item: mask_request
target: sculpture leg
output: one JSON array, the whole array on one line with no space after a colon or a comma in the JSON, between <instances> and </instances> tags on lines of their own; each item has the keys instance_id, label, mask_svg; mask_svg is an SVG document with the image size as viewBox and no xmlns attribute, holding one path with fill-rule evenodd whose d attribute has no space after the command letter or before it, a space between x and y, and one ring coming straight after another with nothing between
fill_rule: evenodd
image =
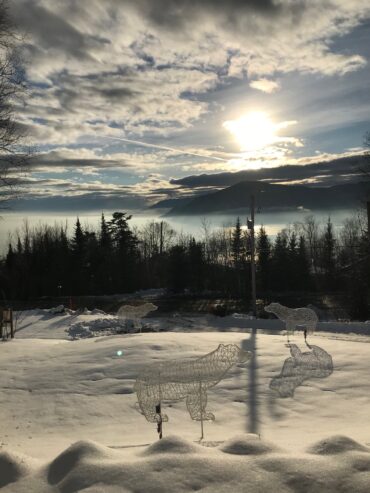
<instances>
[{"instance_id":1,"label":"sculpture leg","mask_svg":"<svg viewBox=\"0 0 370 493\"><path fill-rule=\"evenodd\" d=\"M156 407L160 402L160 394L156 388L154 391L153 386L145 389L137 389L137 395L139 406L141 411L144 415L147 421L154 423L158 422L158 415L156 411ZM168 416L162 413L161 412L161 417L163 422L168 421Z\"/></svg>"},{"instance_id":2,"label":"sculpture leg","mask_svg":"<svg viewBox=\"0 0 370 493\"><path fill-rule=\"evenodd\" d=\"M157 423L158 421L159 416L156 412L156 406L160 403L158 402L153 402L155 401L147 402L140 402L139 400L139 406L147 421L154 423ZM161 418L163 422L167 422L169 417L165 414L161 413Z\"/></svg>"},{"instance_id":3,"label":"sculpture leg","mask_svg":"<svg viewBox=\"0 0 370 493\"><path fill-rule=\"evenodd\" d=\"M215 416L210 412L206 412L205 410L207 402L207 395L205 391L200 393L193 393L188 395L186 402L187 408L191 417L191 419L199 421L203 419L204 420L214 420Z\"/></svg>"},{"instance_id":4,"label":"sculpture leg","mask_svg":"<svg viewBox=\"0 0 370 493\"><path fill-rule=\"evenodd\" d=\"M134 332L140 332L141 334L141 329L142 325L140 319L136 318L134 319L133 320L133 328Z\"/></svg>"},{"instance_id":5,"label":"sculpture leg","mask_svg":"<svg viewBox=\"0 0 370 493\"><path fill-rule=\"evenodd\" d=\"M290 345L290 341L289 336L290 334L294 334L294 332L295 324L289 321L286 322L286 327L287 337L288 345Z\"/></svg>"}]
</instances>

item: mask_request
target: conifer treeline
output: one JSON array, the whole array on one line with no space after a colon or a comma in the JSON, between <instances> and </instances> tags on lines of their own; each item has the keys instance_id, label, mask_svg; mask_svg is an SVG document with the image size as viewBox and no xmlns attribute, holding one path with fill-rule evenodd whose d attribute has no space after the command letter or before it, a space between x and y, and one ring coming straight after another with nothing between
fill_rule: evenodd
<instances>
[{"instance_id":1,"label":"conifer treeline","mask_svg":"<svg viewBox=\"0 0 370 493\"><path fill-rule=\"evenodd\" d=\"M242 228L238 217L234 228L222 228L211 231L205 224L201 241L189 235L178 234L165 222L150 222L141 229L130 228L129 223L131 217L125 213L115 212L109 221L102 215L99 231L83 228L77 218L72 237L68 237L66 226L43 226L31 230L26 226L0 263L0 279L4 298L23 300L45 296L62 295L66 296L112 294L151 288L166 288L176 291L188 290L195 293L205 291L217 291L224 296L245 297L249 295L250 285L250 235L248 230ZM324 227L320 227L313 216L308 216L304 222L280 231L272 241L262 226L256 233L257 283L258 297L270 300L278 292L324 292L342 291L352 300L353 316L367 317L367 295L369 287L369 243L367 233L355 219L347 220L341 229L335 232L330 219Z\"/></svg>"}]
</instances>

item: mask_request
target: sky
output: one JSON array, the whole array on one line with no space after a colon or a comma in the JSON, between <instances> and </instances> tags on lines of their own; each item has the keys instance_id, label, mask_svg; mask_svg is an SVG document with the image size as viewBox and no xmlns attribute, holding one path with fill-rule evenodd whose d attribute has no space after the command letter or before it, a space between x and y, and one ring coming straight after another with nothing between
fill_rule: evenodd
<instances>
[{"instance_id":1,"label":"sky","mask_svg":"<svg viewBox=\"0 0 370 493\"><path fill-rule=\"evenodd\" d=\"M363 154L363 137L370 128L370 5L368 0L137 0L10 0L11 13L23 37L22 48L29 87L26 100L16 108L19 123L34 151L30 171L23 179L23 199L13 204L16 210L63 211L82 211L112 209L142 209L163 199L188 195L225 186L237 176L246 179L263 179L278 182L326 185L358 179L357 159Z\"/></svg>"}]
</instances>

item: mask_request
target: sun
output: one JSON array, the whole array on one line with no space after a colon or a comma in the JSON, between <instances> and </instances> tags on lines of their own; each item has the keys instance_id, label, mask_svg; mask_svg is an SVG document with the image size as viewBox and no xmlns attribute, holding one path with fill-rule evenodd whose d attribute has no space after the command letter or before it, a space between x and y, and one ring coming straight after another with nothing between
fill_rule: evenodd
<instances>
[{"instance_id":1,"label":"sun","mask_svg":"<svg viewBox=\"0 0 370 493\"><path fill-rule=\"evenodd\" d=\"M279 127L280 126L273 123L265 112L251 112L235 120L225 121L223 125L236 139L240 145L242 151L250 151L262 149L274 143L279 138L275 135Z\"/></svg>"}]
</instances>

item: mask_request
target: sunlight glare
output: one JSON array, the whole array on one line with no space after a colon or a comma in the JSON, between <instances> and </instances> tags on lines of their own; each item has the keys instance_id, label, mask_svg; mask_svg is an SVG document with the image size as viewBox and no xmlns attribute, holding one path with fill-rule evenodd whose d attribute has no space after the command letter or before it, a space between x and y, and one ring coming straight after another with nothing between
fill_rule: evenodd
<instances>
[{"instance_id":1,"label":"sunlight glare","mask_svg":"<svg viewBox=\"0 0 370 493\"><path fill-rule=\"evenodd\" d=\"M223 125L236 139L240 145L242 151L249 151L261 149L276 142L277 139L276 132L279 128L279 125L275 125L267 115L263 112L251 112L238 118L240 119L225 121Z\"/></svg>"}]
</instances>

